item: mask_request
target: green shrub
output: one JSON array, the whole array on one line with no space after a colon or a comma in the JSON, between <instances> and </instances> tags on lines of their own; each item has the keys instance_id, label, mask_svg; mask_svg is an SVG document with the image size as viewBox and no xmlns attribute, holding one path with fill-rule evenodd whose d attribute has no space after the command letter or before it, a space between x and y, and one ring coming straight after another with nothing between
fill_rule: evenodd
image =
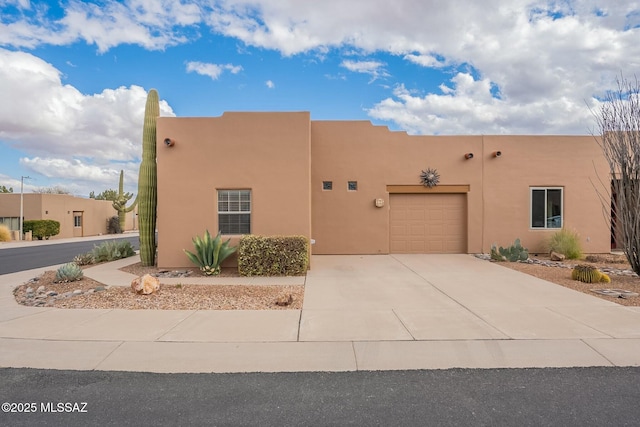
<instances>
[{"instance_id":1,"label":"green shrub","mask_svg":"<svg viewBox=\"0 0 640 427\"><path fill-rule=\"evenodd\" d=\"M120 234L123 232L120 225L120 221L118 216L111 216L107 221L107 230L108 234Z\"/></svg>"},{"instance_id":2,"label":"green shrub","mask_svg":"<svg viewBox=\"0 0 640 427\"><path fill-rule=\"evenodd\" d=\"M125 240L121 241L115 240L103 241L100 245L94 246L91 255L96 263L112 261L132 256L136 253L135 252L130 242Z\"/></svg>"},{"instance_id":3,"label":"green shrub","mask_svg":"<svg viewBox=\"0 0 640 427\"><path fill-rule=\"evenodd\" d=\"M189 251L185 250L184 251L190 261L199 266L201 271L206 275L216 275L220 273L222 262L236 251L237 248L229 246L230 239L223 242L219 231L214 240L207 229L202 239L198 235L192 239L196 252L195 254Z\"/></svg>"},{"instance_id":4,"label":"green shrub","mask_svg":"<svg viewBox=\"0 0 640 427\"><path fill-rule=\"evenodd\" d=\"M5 225L0 224L0 242L6 242L11 241L11 233L8 227Z\"/></svg>"},{"instance_id":5,"label":"green shrub","mask_svg":"<svg viewBox=\"0 0 640 427\"><path fill-rule=\"evenodd\" d=\"M568 230L564 228L550 236L548 243L549 252L553 251L564 255L568 259L580 259L583 255L579 236L577 232Z\"/></svg>"},{"instance_id":6,"label":"green shrub","mask_svg":"<svg viewBox=\"0 0 640 427\"><path fill-rule=\"evenodd\" d=\"M53 220L28 220L23 222L23 231L26 232L32 231L32 237L40 240L44 239L48 240L52 236L59 234L60 230L60 222Z\"/></svg>"},{"instance_id":7,"label":"green shrub","mask_svg":"<svg viewBox=\"0 0 640 427\"><path fill-rule=\"evenodd\" d=\"M517 238L512 246L508 248L499 247L497 250L495 243L491 248L491 259L498 261L511 261L509 262L523 261L527 260L529 256L528 254L528 250L522 246L519 238Z\"/></svg>"},{"instance_id":8,"label":"green shrub","mask_svg":"<svg viewBox=\"0 0 640 427\"><path fill-rule=\"evenodd\" d=\"M74 257L73 262L80 266L93 264L94 262L93 254L90 252L82 254L79 254Z\"/></svg>"},{"instance_id":9,"label":"green shrub","mask_svg":"<svg viewBox=\"0 0 640 427\"><path fill-rule=\"evenodd\" d=\"M83 276L83 272L81 268L77 264L73 263L67 263L62 266L57 270L56 275L56 282L70 282L80 280Z\"/></svg>"},{"instance_id":10,"label":"green shrub","mask_svg":"<svg viewBox=\"0 0 640 427\"><path fill-rule=\"evenodd\" d=\"M306 274L309 264L309 240L303 236L276 236L268 237L249 235L244 235L240 241L238 251L238 269L240 274L244 276L289 276Z\"/></svg>"}]
</instances>

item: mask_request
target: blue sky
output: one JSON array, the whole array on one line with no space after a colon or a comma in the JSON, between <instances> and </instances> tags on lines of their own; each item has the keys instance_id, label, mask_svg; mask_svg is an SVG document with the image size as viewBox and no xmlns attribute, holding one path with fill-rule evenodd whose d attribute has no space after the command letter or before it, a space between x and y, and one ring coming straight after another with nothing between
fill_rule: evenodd
<instances>
[{"instance_id":1,"label":"blue sky","mask_svg":"<svg viewBox=\"0 0 640 427\"><path fill-rule=\"evenodd\" d=\"M310 111L314 120L367 120L414 134L589 134L595 125L590 109L597 110L603 94L614 87L617 75L640 74L640 7L636 1L510 0L463 1L407 0L326 0L322 2L302 0L132 0L58 1L0 0L0 175L0 184L19 190L21 175L33 177L25 182L25 191L58 185L80 196L116 187L120 169L124 169L127 190L135 192L139 161L143 108L148 89L159 90L162 115L193 116L217 116L226 111Z\"/></svg>"}]
</instances>

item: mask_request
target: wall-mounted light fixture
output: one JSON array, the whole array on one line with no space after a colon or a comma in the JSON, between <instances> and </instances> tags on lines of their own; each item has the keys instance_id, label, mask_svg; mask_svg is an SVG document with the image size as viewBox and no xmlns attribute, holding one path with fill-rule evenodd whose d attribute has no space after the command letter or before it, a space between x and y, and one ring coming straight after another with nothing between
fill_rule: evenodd
<instances>
[{"instance_id":1,"label":"wall-mounted light fixture","mask_svg":"<svg viewBox=\"0 0 640 427\"><path fill-rule=\"evenodd\" d=\"M464 156L465 159L468 160L473 158L474 157L473 153L466 153Z\"/></svg>"},{"instance_id":2,"label":"wall-mounted light fixture","mask_svg":"<svg viewBox=\"0 0 640 427\"><path fill-rule=\"evenodd\" d=\"M164 141L165 146L169 147L173 147L175 144L175 140L174 140L170 138L165 138Z\"/></svg>"},{"instance_id":3,"label":"wall-mounted light fixture","mask_svg":"<svg viewBox=\"0 0 640 427\"><path fill-rule=\"evenodd\" d=\"M496 158L501 157L502 154L501 151L494 151L492 154L493 157Z\"/></svg>"},{"instance_id":4,"label":"wall-mounted light fixture","mask_svg":"<svg viewBox=\"0 0 640 427\"><path fill-rule=\"evenodd\" d=\"M374 200L374 206L378 208L382 208L384 205L384 199L379 198Z\"/></svg>"}]
</instances>

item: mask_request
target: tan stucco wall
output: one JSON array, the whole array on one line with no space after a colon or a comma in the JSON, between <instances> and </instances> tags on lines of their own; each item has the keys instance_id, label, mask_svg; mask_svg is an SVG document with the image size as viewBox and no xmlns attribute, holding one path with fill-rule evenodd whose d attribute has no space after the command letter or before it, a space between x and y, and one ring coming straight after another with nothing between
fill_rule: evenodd
<instances>
[{"instance_id":1,"label":"tan stucco wall","mask_svg":"<svg viewBox=\"0 0 640 427\"><path fill-rule=\"evenodd\" d=\"M107 233L107 219L117 214L110 201L103 201L76 197L69 195L51 194L25 193L23 201L24 215L24 220L50 219L60 222L60 233L51 239L74 237L74 211L83 212L83 236L92 236ZM20 211L20 194L0 194L0 217L19 217Z\"/></svg>"},{"instance_id":2,"label":"tan stucco wall","mask_svg":"<svg viewBox=\"0 0 640 427\"><path fill-rule=\"evenodd\" d=\"M470 190L467 194L468 216L468 247L470 252L480 251L482 242L482 170L478 162L464 160L464 154L469 152L478 153L481 149L482 138L477 136L410 136L403 132L392 132L383 126L373 126L369 121L312 121L312 200L313 236L315 243L312 251L316 254L372 254L389 252L389 200L388 185L411 185L420 184L420 172L428 167L436 168L440 176L440 186L470 184ZM350 179L358 182L358 192L347 192L347 183ZM326 180L333 181L333 191L323 191L321 183ZM373 201L378 198L385 199L385 208L376 208Z\"/></svg>"},{"instance_id":3,"label":"tan stucco wall","mask_svg":"<svg viewBox=\"0 0 640 427\"><path fill-rule=\"evenodd\" d=\"M534 253L546 251L545 241L555 230L536 230L530 228L530 187L562 187L564 200L564 226L581 234L584 251L588 253L608 252L610 248L610 228L602 212L602 201L595 189L601 182L608 183L608 168L596 140L591 136L410 136L403 132L392 132L384 127L374 126L368 122L353 122L313 121L312 126L312 206L314 254L342 253L346 254L389 253L389 194L386 186L419 185L420 171L434 167L440 175L439 190L446 186L469 185L467 225L469 253L489 252L492 244L508 246L517 238ZM347 192L348 180L358 180L358 192ZM324 180L333 181L333 191L324 191L321 185ZM385 208L375 208L373 201L377 198L385 199ZM468 160L463 157L468 152L475 156ZM500 158L492 155L497 151L502 152Z\"/></svg>"},{"instance_id":4,"label":"tan stucco wall","mask_svg":"<svg viewBox=\"0 0 640 427\"><path fill-rule=\"evenodd\" d=\"M252 193L251 229L253 234L266 235L311 235L310 180L310 118L308 112L293 113L229 113L213 118L179 118L159 117L157 124L158 204L158 266L165 268L191 266L182 249L193 250L192 237L203 234L207 228L214 236L218 229L217 189L250 189ZM174 139L175 145L168 148L163 142L165 138Z\"/></svg>"},{"instance_id":5,"label":"tan stucco wall","mask_svg":"<svg viewBox=\"0 0 640 427\"><path fill-rule=\"evenodd\" d=\"M489 252L492 244L508 246L517 238L533 252L545 251L544 240L556 230L534 230L530 228L530 186L563 187L564 225L580 233L585 252L597 253L610 251L610 227L602 213L602 202L594 188L600 182L608 183L608 169L598 145L592 136L412 136L364 121L309 121L309 113L227 113L217 118L158 118L158 193L159 267L178 267L191 265L182 250L192 248L191 238L208 228L214 234L217 229L216 189L252 189L252 233L264 235L283 234L302 234L316 240L311 250L316 254L389 254L389 194L415 185L420 192L420 172L434 167L440 175L440 183L433 191L464 192L466 199L467 253ZM333 181L333 191L323 191L322 181ZM358 181L358 191L348 191L348 181ZM374 199L383 199L386 205L379 209L374 206ZM166 147L163 142L166 137L175 140L174 147ZM465 153L474 153L473 159L464 159ZM491 156L496 150L503 154L498 158Z\"/></svg>"},{"instance_id":6,"label":"tan stucco wall","mask_svg":"<svg viewBox=\"0 0 640 427\"><path fill-rule=\"evenodd\" d=\"M520 238L523 245L533 251L544 252L545 240L557 230L539 230L530 228L530 187L562 187L564 200L563 218L565 227L578 232L581 237L583 250L587 253L601 253L610 251L610 227L603 213L603 205L595 188L608 190L609 170L601 150L593 136L484 136L484 213L485 223L483 239L483 250L488 251L492 243L504 246L511 244L516 237ZM502 151L502 156L496 159L490 155L495 151ZM604 200L607 206L611 202Z\"/></svg>"}]
</instances>

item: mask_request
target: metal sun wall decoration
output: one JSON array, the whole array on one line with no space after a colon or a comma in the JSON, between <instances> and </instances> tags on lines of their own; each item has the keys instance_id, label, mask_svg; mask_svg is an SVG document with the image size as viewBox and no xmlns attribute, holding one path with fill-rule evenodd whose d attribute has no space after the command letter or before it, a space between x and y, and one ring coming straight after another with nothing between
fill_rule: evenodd
<instances>
[{"instance_id":1,"label":"metal sun wall decoration","mask_svg":"<svg viewBox=\"0 0 640 427\"><path fill-rule=\"evenodd\" d=\"M422 184L430 188L436 186L439 182L440 177L436 169L428 168L425 170L423 170L420 176Z\"/></svg>"}]
</instances>

